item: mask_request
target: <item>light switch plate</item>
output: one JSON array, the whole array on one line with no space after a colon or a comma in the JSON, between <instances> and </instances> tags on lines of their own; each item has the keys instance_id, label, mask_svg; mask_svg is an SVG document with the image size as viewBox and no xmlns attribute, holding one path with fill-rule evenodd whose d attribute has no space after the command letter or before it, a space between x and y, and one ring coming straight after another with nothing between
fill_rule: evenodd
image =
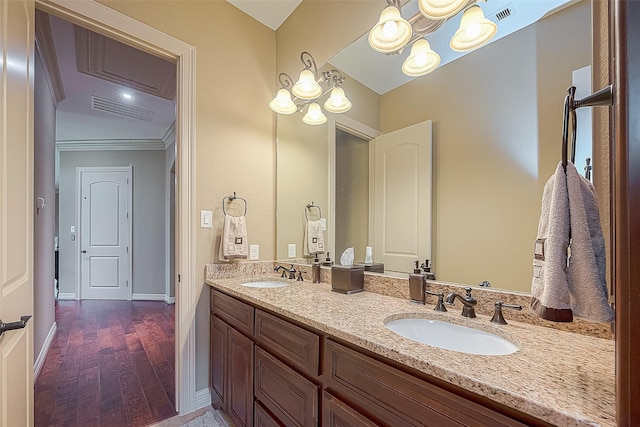
<instances>
[{"instance_id":1,"label":"light switch plate","mask_svg":"<svg viewBox=\"0 0 640 427\"><path fill-rule=\"evenodd\" d=\"M251 260L259 260L259 245L250 245L250 249L249 258Z\"/></svg>"},{"instance_id":2,"label":"light switch plate","mask_svg":"<svg viewBox=\"0 0 640 427\"><path fill-rule=\"evenodd\" d=\"M295 258L296 256L296 244L288 244L288 257L291 258Z\"/></svg>"},{"instance_id":3,"label":"light switch plate","mask_svg":"<svg viewBox=\"0 0 640 427\"><path fill-rule=\"evenodd\" d=\"M212 228L212 211L209 211L201 210L201 228Z\"/></svg>"}]
</instances>

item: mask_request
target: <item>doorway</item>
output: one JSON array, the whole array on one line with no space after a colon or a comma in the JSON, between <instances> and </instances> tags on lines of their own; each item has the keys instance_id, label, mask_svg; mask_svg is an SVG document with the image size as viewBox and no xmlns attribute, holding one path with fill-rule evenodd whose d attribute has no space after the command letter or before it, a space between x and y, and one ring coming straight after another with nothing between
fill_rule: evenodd
<instances>
[{"instance_id":1,"label":"doorway","mask_svg":"<svg viewBox=\"0 0 640 427\"><path fill-rule=\"evenodd\" d=\"M98 3L89 2L41 1L36 2L37 8L105 35L120 40L128 45L177 63L178 87L176 99L177 107L174 153L176 160L175 247L176 253L175 280L182 284L176 287L176 329L175 336L176 362L176 409L181 413L193 412L196 404L195 375L195 310L196 292L194 279L197 275L195 265L195 230L191 213L195 198L195 189L193 169L194 161L194 138L195 102L195 48L166 34L142 24L134 19L118 14L114 14L112 10Z\"/></svg>"}]
</instances>

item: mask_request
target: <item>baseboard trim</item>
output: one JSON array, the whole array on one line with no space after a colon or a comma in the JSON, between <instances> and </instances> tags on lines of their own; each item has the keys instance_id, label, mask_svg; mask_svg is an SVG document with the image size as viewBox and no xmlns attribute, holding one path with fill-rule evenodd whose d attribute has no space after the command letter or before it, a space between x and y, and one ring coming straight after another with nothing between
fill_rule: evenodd
<instances>
[{"instance_id":1,"label":"baseboard trim","mask_svg":"<svg viewBox=\"0 0 640 427\"><path fill-rule=\"evenodd\" d=\"M36 382L43 367L49 350L54 338L57 331L57 325L55 321L51 327L49 332L43 344L43 346L35 362L34 367L34 383Z\"/></svg>"},{"instance_id":2,"label":"baseboard trim","mask_svg":"<svg viewBox=\"0 0 640 427\"><path fill-rule=\"evenodd\" d=\"M138 294L134 293L133 295L132 293L132 300L137 300L156 301L165 301L165 294Z\"/></svg>"},{"instance_id":3,"label":"baseboard trim","mask_svg":"<svg viewBox=\"0 0 640 427\"><path fill-rule=\"evenodd\" d=\"M76 298L76 294L74 293L64 293L60 292L59 294L58 292L58 299L61 300L75 300Z\"/></svg>"},{"instance_id":4,"label":"baseboard trim","mask_svg":"<svg viewBox=\"0 0 640 427\"><path fill-rule=\"evenodd\" d=\"M170 297L167 295L165 295L164 298L165 303L170 304L175 304L175 297Z\"/></svg>"},{"instance_id":5,"label":"baseboard trim","mask_svg":"<svg viewBox=\"0 0 640 427\"><path fill-rule=\"evenodd\" d=\"M211 405L211 393L209 388L207 388L197 391L196 390L195 399L195 404L196 410L199 409L206 407L210 405Z\"/></svg>"}]
</instances>

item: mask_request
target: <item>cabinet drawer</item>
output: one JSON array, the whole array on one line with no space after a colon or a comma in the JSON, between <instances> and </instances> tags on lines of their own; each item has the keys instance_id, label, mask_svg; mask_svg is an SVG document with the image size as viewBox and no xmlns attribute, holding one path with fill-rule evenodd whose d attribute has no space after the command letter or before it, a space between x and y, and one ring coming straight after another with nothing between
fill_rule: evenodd
<instances>
[{"instance_id":1,"label":"cabinet drawer","mask_svg":"<svg viewBox=\"0 0 640 427\"><path fill-rule=\"evenodd\" d=\"M525 425L501 414L381 362L330 340L326 340L325 345L324 362L329 383L329 390L333 389L339 394L345 396L372 418L390 426L433 426L437 427L454 426L521 426Z\"/></svg>"},{"instance_id":2,"label":"cabinet drawer","mask_svg":"<svg viewBox=\"0 0 640 427\"><path fill-rule=\"evenodd\" d=\"M268 412L260 403L256 401L254 409L254 427L281 427L281 424L271 416Z\"/></svg>"},{"instance_id":3,"label":"cabinet drawer","mask_svg":"<svg viewBox=\"0 0 640 427\"><path fill-rule=\"evenodd\" d=\"M320 342L320 338L317 334L313 333L284 320L260 310L256 310L254 338L256 342L274 354L281 357L293 366L312 376L316 376L319 374Z\"/></svg>"},{"instance_id":4,"label":"cabinet drawer","mask_svg":"<svg viewBox=\"0 0 640 427\"><path fill-rule=\"evenodd\" d=\"M257 346L255 346L255 382L254 386L255 396L284 426L318 426L318 387Z\"/></svg>"},{"instance_id":5,"label":"cabinet drawer","mask_svg":"<svg viewBox=\"0 0 640 427\"><path fill-rule=\"evenodd\" d=\"M325 391L323 392L322 413L322 427L377 427L378 425L371 421L349 406L329 393Z\"/></svg>"},{"instance_id":6,"label":"cabinet drawer","mask_svg":"<svg viewBox=\"0 0 640 427\"><path fill-rule=\"evenodd\" d=\"M254 324L254 308L247 304L216 290L212 288L211 299L211 312L223 320L237 330L248 336L252 336Z\"/></svg>"}]
</instances>

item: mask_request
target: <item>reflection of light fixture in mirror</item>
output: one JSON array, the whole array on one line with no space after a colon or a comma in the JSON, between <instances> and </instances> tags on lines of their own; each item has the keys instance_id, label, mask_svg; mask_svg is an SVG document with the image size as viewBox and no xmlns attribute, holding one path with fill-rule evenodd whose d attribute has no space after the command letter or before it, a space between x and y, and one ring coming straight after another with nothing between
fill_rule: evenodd
<instances>
[{"instance_id":1,"label":"reflection of light fixture in mirror","mask_svg":"<svg viewBox=\"0 0 640 427\"><path fill-rule=\"evenodd\" d=\"M135 99L134 96L129 93L125 92L122 92L120 96L125 99L128 100L133 100Z\"/></svg>"},{"instance_id":2,"label":"reflection of light fixture in mirror","mask_svg":"<svg viewBox=\"0 0 640 427\"><path fill-rule=\"evenodd\" d=\"M437 20L447 19L455 15L463 9L468 4L468 0L419 0L419 10L425 17Z\"/></svg>"},{"instance_id":3,"label":"reflection of light fixture in mirror","mask_svg":"<svg viewBox=\"0 0 640 427\"><path fill-rule=\"evenodd\" d=\"M341 87L336 87L332 89L330 97L327 100L324 105L325 109L330 112L335 113L342 113L347 111L351 108L352 104L346 97L344 91Z\"/></svg>"},{"instance_id":4,"label":"reflection of light fixture in mirror","mask_svg":"<svg viewBox=\"0 0 640 427\"><path fill-rule=\"evenodd\" d=\"M281 114L292 114L303 109L308 106L307 112L303 118L304 123L316 125L325 123L327 119L317 101L323 96L331 92L331 95L324 104L326 110L333 113L342 113L348 111L351 107L351 103L347 98L342 87L345 77L336 69L325 71L319 73L314 59L309 52L302 52L301 57L304 68L300 75L299 79L294 85L292 79L287 73L280 73L278 77L281 85L275 98L269 103L269 107L275 112Z\"/></svg>"},{"instance_id":5,"label":"reflection of light fixture in mirror","mask_svg":"<svg viewBox=\"0 0 640 427\"><path fill-rule=\"evenodd\" d=\"M275 98L269 103L269 107L275 112L282 114L292 114L297 111L297 107L292 100L291 95L287 89L281 88L278 92Z\"/></svg>"},{"instance_id":6,"label":"reflection of light fixture in mirror","mask_svg":"<svg viewBox=\"0 0 640 427\"><path fill-rule=\"evenodd\" d=\"M368 39L371 47L375 50L382 53L392 53L401 49L410 41L412 34L412 28L408 21L402 18L399 8L394 5L389 5L381 13L378 23L370 30Z\"/></svg>"},{"instance_id":7,"label":"reflection of light fixture in mirror","mask_svg":"<svg viewBox=\"0 0 640 427\"><path fill-rule=\"evenodd\" d=\"M452 50L460 52L469 51L481 46L490 40L495 34L497 30L496 24L485 18L484 14L479 6L475 5L465 10L462 16L460 26L449 43Z\"/></svg>"},{"instance_id":8,"label":"reflection of light fixture in mirror","mask_svg":"<svg viewBox=\"0 0 640 427\"><path fill-rule=\"evenodd\" d=\"M318 125L323 124L327 122L327 117L323 113L320 107L317 103L313 102L308 107L307 112L303 118L303 122L310 125Z\"/></svg>"},{"instance_id":9,"label":"reflection of light fixture in mirror","mask_svg":"<svg viewBox=\"0 0 640 427\"><path fill-rule=\"evenodd\" d=\"M431 49L429 42L423 38L419 38L413 45L409 57L404 62L402 66L402 70L405 75L412 77L416 77L424 75L436 69L440 63L441 59L439 55Z\"/></svg>"}]
</instances>

